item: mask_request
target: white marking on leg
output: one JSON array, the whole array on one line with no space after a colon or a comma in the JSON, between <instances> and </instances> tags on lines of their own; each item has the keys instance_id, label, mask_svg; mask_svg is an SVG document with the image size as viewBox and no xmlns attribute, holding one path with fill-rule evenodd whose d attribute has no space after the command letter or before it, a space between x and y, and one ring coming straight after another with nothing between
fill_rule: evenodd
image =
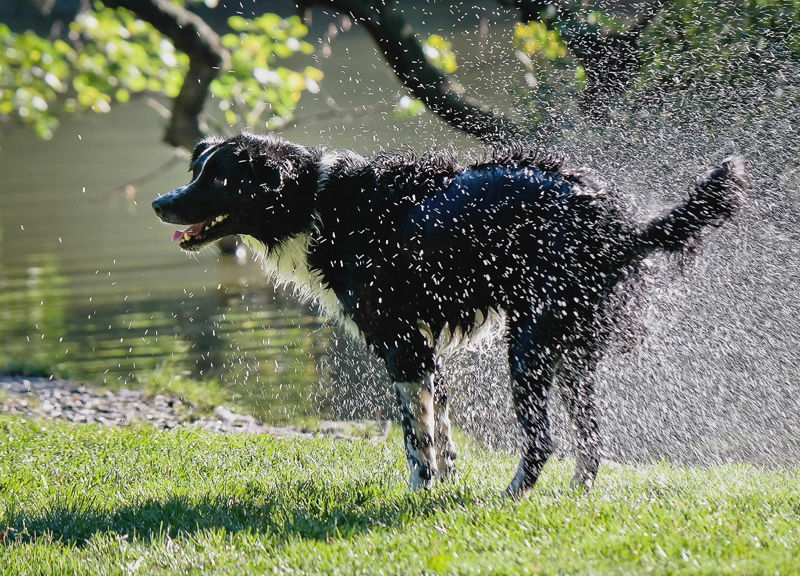
<instances>
[{"instance_id":1,"label":"white marking on leg","mask_svg":"<svg viewBox=\"0 0 800 576\"><path fill-rule=\"evenodd\" d=\"M433 375L429 375L417 382L397 382L395 386L402 414L402 422L405 441L405 447L410 469L409 487L413 490L431 487L438 470L436 457L433 388Z\"/></svg>"},{"instance_id":2,"label":"white marking on leg","mask_svg":"<svg viewBox=\"0 0 800 576\"><path fill-rule=\"evenodd\" d=\"M434 389L435 433L435 446L437 461L437 466L439 474L442 479L451 478L455 471L456 446L452 438L452 429L449 414L449 405L447 393L443 383L439 381L434 381L435 391ZM438 390L441 385L442 390Z\"/></svg>"}]
</instances>

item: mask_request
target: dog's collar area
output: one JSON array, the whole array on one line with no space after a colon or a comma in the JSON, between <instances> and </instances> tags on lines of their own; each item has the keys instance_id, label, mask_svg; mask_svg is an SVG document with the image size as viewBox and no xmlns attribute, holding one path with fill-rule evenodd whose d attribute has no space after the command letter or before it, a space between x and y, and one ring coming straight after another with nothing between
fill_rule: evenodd
<instances>
[{"instance_id":1,"label":"dog's collar area","mask_svg":"<svg viewBox=\"0 0 800 576\"><path fill-rule=\"evenodd\" d=\"M173 233L172 242L180 243L181 247L189 243L193 244L200 243L212 238L208 238L208 236L217 236L217 227L228 220L229 215L220 215L215 217L193 225L184 230L178 230Z\"/></svg>"}]
</instances>

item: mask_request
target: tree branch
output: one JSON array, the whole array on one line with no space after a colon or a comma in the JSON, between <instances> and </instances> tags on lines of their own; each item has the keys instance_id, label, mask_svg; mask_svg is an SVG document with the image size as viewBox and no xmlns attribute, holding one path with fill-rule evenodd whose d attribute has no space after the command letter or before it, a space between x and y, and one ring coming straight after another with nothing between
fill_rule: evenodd
<instances>
[{"instance_id":1,"label":"tree branch","mask_svg":"<svg viewBox=\"0 0 800 576\"><path fill-rule=\"evenodd\" d=\"M639 40L643 32L669 0L654 0L639 14L635 23L626 32L603 31L601 26L589 24L577 11L567 7L557 7L543 0L513 0L514 7L519 10L521 19L528 21L533 20L541 22L550 29L558 31L570 52L585 67L587 84L582 98L584 109L591 114L601 114L607 107L611 98L627 90L632 84L641 66L639 50ZM497 0L503 5L507 5L509 0Z\"/></svg>"},{"instance_id":2,"label":"tree branch","mask_svg":"<svg viewBox=\"0 0 800 576\"><path fill-rule=\"evenodd\" d=\"M452 126L485 142L496 142L515 137L520 131L512 122L457 94L451 87L448 76L429 62L411 27L399 12L392 10L386 1L354 0L308 0L306 6L314 5L331 9L350 16L353 20L364 25L400 81L412 95L420 100L432 111Z\"/></svg>"},{"instance_id":3,"label":"tree branch","mask_svg":"<svg viewBox=\"0 0 800 576\"><path fill-rule=\"evenodd\" d=\"M190 65L179 93L173 101L172 114L163 139L169 144L191 149L203 135L198 122L209 91L210 83L224 70L228 67L229 55L222 45L219 35L205 23L202 18L166 0L102 0L105 5L112 8L125 8L133 12L140 18L148 22L166 37L170 38L177 49L187 54L190 60Z\"/></svg>"}]
</instances>

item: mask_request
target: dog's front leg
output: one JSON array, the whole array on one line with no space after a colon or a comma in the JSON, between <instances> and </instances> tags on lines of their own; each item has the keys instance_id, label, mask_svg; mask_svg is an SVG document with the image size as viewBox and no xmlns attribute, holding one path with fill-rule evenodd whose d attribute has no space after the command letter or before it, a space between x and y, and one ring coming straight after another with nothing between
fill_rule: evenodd
<instances>
[{"instance_id":1,"label":"dog's front leg","mask_svg":"<svg viewBox=\"0 0 800 576\"><path fill-rule=\"evenodd\" d=\"M409 486L414 490L430 488L438 471L437 467L436 448L434 443L435 431L433 374L427 374L417 381L409 382L398 382L394 385L400 407L406 452L410 468Z\"/></svg>"},{"instance_id":2,"label":"dog's front leg","mask_svg":"<svg viewBox=\"0 0 800 576\"><path fill-rule=\"evenodd\" d=\"M437 367L434 379L435 443L438 471L442 479L452 478L455 471L456 447L452 437L452 429L449 414L449 397L441 367Z\"/></svg>"}]
</instances>

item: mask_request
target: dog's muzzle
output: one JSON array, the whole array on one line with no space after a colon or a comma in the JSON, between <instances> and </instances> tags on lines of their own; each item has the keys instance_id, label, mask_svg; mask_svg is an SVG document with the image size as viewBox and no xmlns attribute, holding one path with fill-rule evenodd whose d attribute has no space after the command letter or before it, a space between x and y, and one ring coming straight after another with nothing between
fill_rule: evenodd
<instances>
[{"instance_id":1,"label":"dog's muzzle","mask_svg":"<svg viewBox=\"0 0 800 576\"><path fill-rule=\"evenodd\" d=\"M179 188L168 193L156 199L152 204L154 211L161 220L168 223L181 224L186 223L183 218L179 217L175 210L176 199L184 192L184 188Z\"/></svg>"}]
</instances>

